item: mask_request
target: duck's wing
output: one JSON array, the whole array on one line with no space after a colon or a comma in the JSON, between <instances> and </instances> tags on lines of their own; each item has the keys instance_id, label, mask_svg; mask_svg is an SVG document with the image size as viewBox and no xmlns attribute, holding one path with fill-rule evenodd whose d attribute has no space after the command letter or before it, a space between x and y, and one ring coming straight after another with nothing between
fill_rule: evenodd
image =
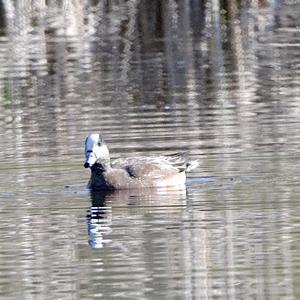
<instances>
[{"instance_id":1,"label":"duck's wing","mask_svg":"<svg viewBox=\"0 0 300 300\"><path fill-rule=\"evenodd\" d=\"M126 170L131 177L139 178L144 177L159 178L178 173L187 170L187 163L186 156L181 153L177 153L171 155L152 157L140 157L134 158L118 159L113 162L113 168L121 168Z\"/></svg>"},{"instance_id":2,"label":"duck's wing","mask_svg":"<svg viewBox=\"0 0 300 300\"><path fill-rule=\"evenodd\" d=\"M162 156L160 157L161 161L174 167L177 168L178 172L181 172L186 170L187 169L188 161L188 157L186 153L182 152L178 153L176 153L168 155Z\"/></svg>"},{"instance_id":3,"label":"duck's wing","mask_svg":"<svg viewBox=\"0 0 300 300\"><path fill-rule=\"evenodd\" d=\"M176 153L159 157L167 163L177 168L179 172L184 172L182 171L189 172L198 167L199 163L197 160L190 161L187 153L185 152L179 152L181 153Z\"/></svg>"}]
</instances>

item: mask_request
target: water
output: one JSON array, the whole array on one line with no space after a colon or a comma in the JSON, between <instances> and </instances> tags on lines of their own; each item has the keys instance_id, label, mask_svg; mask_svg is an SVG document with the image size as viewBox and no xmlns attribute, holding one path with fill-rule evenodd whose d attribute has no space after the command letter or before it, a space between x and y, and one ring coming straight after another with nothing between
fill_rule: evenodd
<instances>
[{"instance_id":1,"label":"water","mask_svg":"<svg viewBox=\"0 0 300 300\"><path fill-rule=\"evenodd\" d=\"M74 2L66 0L61 2L49 1L48 5L35 1L3 1L0 8L0 299L284 299L300 299L299 281L300 259L298 200L299 196L300 79L299 64L300 32L298 19L300 7L296 1L243 1L238 5L234 0L221 4L217 1L150 1ZM188 150L192 159L199 159L200 167L189 175L186 190L164 190L122 191L115 193L90 193L86 188L90 173L83 168L85 136L91 132L102 132L110 149L112 157L159 154Z\"/></svg>"}]
</instances>

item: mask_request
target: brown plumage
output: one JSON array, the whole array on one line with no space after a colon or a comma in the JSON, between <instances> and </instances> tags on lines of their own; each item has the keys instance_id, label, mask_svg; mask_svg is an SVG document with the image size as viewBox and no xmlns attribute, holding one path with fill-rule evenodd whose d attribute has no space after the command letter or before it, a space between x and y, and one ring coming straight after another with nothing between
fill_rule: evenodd
<instances>
[{"instance_id":1,"label":"brown plumage","mask_svg":"<svg viewBox=\"0 0 300 300\"><path fill-rule=\"evenodd\" d=\"M91 167L91 178L89 184L89 188L97 190L114 190L140 188L153 187L173 187L184 186L187 172L193 169L198 165L197 161L189 162L185 153L178 153L170 155L153 157L141 157L123 158L117 159L112 162L110 160L109 153L106 145L100 135L96 134L90 134L86 140L86 161L84 167Z\"/></svg>"}]
</instances>

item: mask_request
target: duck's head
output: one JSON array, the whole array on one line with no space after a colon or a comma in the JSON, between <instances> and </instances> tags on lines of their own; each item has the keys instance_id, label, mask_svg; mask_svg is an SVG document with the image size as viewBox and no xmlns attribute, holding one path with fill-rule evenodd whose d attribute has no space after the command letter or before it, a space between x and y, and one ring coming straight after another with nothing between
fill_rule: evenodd
<instances>
[{"instance_id":1,"label":"duck's head","mask_svg":"<svg viewBox=\"0 0 300 300\"><path fill-rule=\"evenodd\" d=\"M93 133L93 134L88 135L88 136L85 141L85 153L86 159L84 165L85 169L93 166L96 162L101 164L105 164L109 163L110 159L109 152L107 147L101 135Z\"/></svg>"}]
</instances>

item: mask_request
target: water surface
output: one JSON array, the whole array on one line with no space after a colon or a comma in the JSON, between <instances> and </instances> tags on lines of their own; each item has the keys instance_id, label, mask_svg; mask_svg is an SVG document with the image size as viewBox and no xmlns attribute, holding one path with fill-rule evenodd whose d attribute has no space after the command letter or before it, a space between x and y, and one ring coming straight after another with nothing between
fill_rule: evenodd
<instances>
[{"instance_id":1,"label":"water surface","mask_svg":"<svg viewBox=\"0 0 300 300\"><path fill-rule=\"evenodd\" d=\"M0 299L283 299L299 299L300 244L298 206L299 198L300 82L299 61L300 55L299 4L291 1L228 1L224 4L214 1L94 1L75 5L72 1L64 0L62 5L53 1L46 4L23 1L4 1L0 8L0 136ZM200 167L189 175L186 189L125 191L107 194L89 192L86 188L90 173L83 166L84 139L89 132L102 132L110 149L112 158L123 156L153 155L183 151L189 152L192 159L199 159Z\"/></svg>"}]
</instances>

